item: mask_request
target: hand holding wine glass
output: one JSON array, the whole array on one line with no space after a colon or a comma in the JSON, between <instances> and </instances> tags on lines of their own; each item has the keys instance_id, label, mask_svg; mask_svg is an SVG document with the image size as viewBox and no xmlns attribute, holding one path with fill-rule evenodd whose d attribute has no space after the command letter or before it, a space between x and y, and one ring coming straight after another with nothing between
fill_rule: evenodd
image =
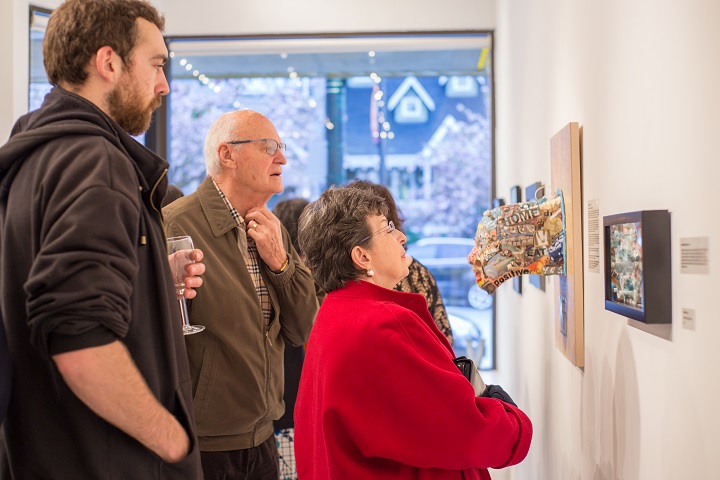
<instances>
[{"instance_id":1,"label":"hand holding wine glass","mask_svg":"<svg viewBox=\"0 0 720 480\"><path fill-rule=\"evenodd\" d=\"M203 331L205 327L201 325L190 325L189 320L185 295L186 286L185 281L188 265L194 263L191 257L194 247L190 235L167 238L168 257L173 275L173 281L175 285L183 323L183 333L186 335L197 333Z\"/></svg>"}]
</instances>

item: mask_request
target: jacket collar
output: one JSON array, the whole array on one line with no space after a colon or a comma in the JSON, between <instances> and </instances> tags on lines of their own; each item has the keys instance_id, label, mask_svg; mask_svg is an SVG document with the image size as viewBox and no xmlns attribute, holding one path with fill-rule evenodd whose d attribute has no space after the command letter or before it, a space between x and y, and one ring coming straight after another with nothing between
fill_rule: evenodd
<instances>
[{"instance_id":1,"label":"jacket collar","mask_svg":"<svg viewBox=\"0 0 720 480\"><path fill-rule=\"evenodd\" d=\"M215 187L210 177L206 177L198 187L196 191L200 205L209 223L213 235L217 238L238 227L237 223Z\"/></svg>"},{"instance_id":2,"label":"jacket collar","mask_svg":"<svg viewBox=\"0 0 720 480\"><path fill-rule=\"evenodd\" d=\"M410 293L393 290L382 287L366 281L358 280L351 280L344 287L329 294L360 299L395 303L411 311L420 317L422 321L429 325L439 339L454 356L454 353L447 339L437 328L427 306L427 302L424 296L417 293Z\"/></svg>"}]
</instances>

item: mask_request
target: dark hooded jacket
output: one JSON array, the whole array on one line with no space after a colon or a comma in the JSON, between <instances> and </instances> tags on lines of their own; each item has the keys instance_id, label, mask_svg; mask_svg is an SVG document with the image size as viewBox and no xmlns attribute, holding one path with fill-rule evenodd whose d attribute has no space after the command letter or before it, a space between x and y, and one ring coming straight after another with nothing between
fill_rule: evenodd
<instances>
[{"instance_id":1,"label":"dark hooded jacket","mask_svg":"<svg viewBox=\"0 0 720 480\"><path fill-rule=\"evenodd\" d=\"M167 163L134 140L91 102L57 87L48 94L41 108L18 119L9 141L0 150L0 277L1 311L13 367L12 396L3 426L13 478L104 479L194 479L202 477L191 403L191 385L178 305L170 274L159 207L167 186ZM116 340L123 342L153 394L183 425L191 438L191 451L187 459L168 465L138 442L96 415L69 390L52 359L52 355L107 344Z\"/></svg>"}]
</instances>

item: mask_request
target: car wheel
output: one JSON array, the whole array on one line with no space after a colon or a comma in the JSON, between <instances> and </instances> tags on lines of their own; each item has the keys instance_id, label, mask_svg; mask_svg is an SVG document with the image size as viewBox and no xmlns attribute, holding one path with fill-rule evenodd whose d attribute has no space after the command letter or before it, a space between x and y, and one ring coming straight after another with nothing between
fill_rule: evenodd
<instances>
[{"instance_id":1,"label":"car wheel","mask_svg":"<svg viewBox=\"0 0 720 480\"><path fill-rule=\"evenodd\" d=\"M491 307L493 302L493 298L489 294L483 290L476 284L472 285L468 292L468 301L471 306L479 310L483 310L487 309Z\"/></svg>"}]
</instances>

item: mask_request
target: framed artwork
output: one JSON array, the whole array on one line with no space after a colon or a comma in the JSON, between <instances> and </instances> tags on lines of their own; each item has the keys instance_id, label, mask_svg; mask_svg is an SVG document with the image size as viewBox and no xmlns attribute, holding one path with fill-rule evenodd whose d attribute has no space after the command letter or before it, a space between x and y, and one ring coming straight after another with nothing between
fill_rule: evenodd
<instances>
[{"instance_id":1,"label":"framed artwork","mask_svg":"<svg viewBox=\"0 0 720 480\"><path fill-rule=\"evenodd\" d=\"M536 200L540 197L546 194L544 191L544 185L540 182L536 182L526 187L525 191L525 195L526 201ZM545 285L546 281L545 276L537 275L528 275L529 283L533 286L544 292L546 288Z\"/></svg>"},{"instance_id":2,"label":"framed artwork","mask_svg":"<svg viewBox=\"0 0 720 480\"><path fill-rule=\"evenodd\" d=\"M670 215L666 209L625 213L603 217L605 270L604 276L605 294L605 309L647 324L670 324L672 319L671 256Z\"/></svg>"},{"instance_id":3,"label":"framed artwork","mask_svg":"<svg viewBox=\"0 0 720 480\"><path fill-rule=\"evenodd\" d=\"M575 366L584 367L584 320L583 281L582 208L583 204L581 170L581 129L578 123L574 122L568 124L553 136L550 142L551 164L551 181L552 191L561 189L564 197L566 228L566 275L553 277L556 312L555 316L556 346Z\"/></svg>"},{"instance_id":4,"label":"framed artwork","mask_svg":"<svg viewBox=\"0 0 720 480\"><path fill-rule=\"evenodd\" d=\"M510 192L510 204L518 203L522 202L522 188L519 185L511 187ZM518 294L522 295L522 286L523 288L522 276L515 276L512 280L513 284L513 288Z\"/></svg>"}]
</instances>

